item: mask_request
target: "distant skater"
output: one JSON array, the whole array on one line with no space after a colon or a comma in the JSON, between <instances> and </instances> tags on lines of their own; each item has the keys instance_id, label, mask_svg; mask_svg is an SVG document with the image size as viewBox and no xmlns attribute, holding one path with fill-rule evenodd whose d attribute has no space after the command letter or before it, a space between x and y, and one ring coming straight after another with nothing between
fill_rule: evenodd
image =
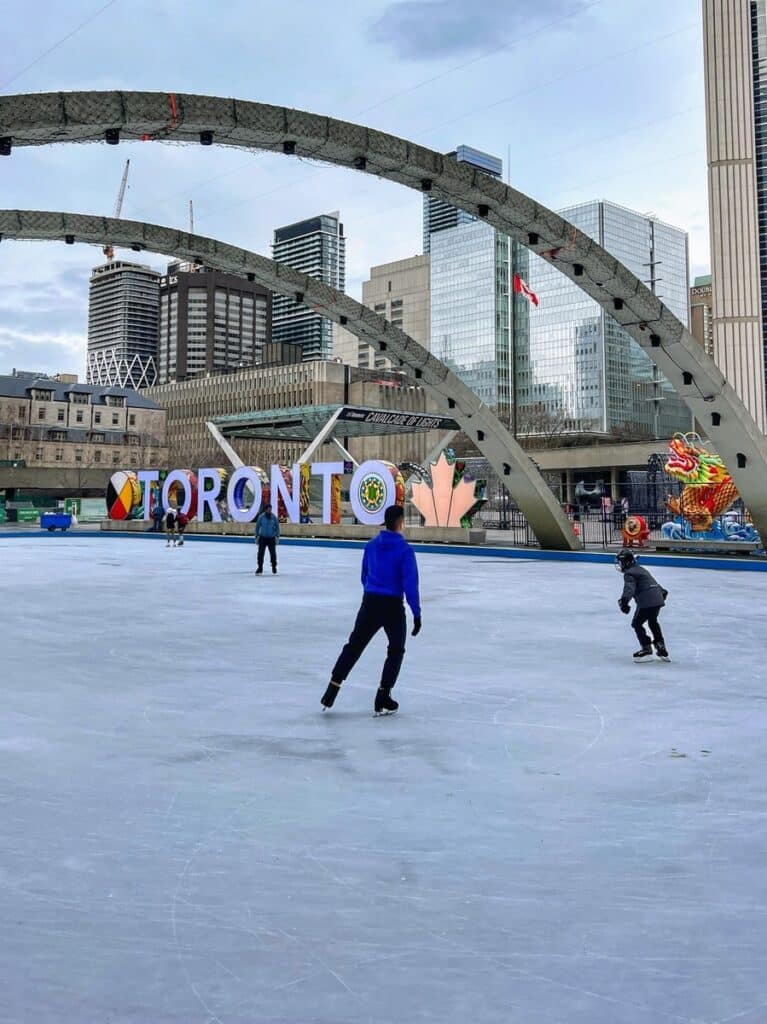
<instances>
[{"instance_id":1,"label":"distant skater","mask_svg":"<svg viewBox=\"0 0 767 1024\"><path fill-rule=\"evenodd\" d=\"M422 626L417 563L414 552L403 536L404 512L400 506L390 506L385 513L385 529L366 544L362 563L361 578L364 594L353 630L331 673L331 680L321 700L324 709L332 707L343 683L370 642L381 628L385 631L388 643L387 653L374 703L374 715L394 714L400 705L390 697L404 659L407 625L403 597L407 599L413 615L412 636L417 636Z\"/></svg>"},{"instance_id":2,"label":"distant skater","mask_svg":"<svg viewBox=\"0 0 767 1024\"><path fill-rule=\"evenodd\" d=\"M156 502L152 510L153 528L153 532L161 533L165 516L162 506L159 502Z\"/></svg>"},{"instance_id":3,"label":"distant skater","mask_svg":"<svg viewBox=\"0 0 767 1024\"><path fill-rule=\"evenodd\" d=\"M273 514L271 504L267 503L255 521L255 538L258 546L257 553L257 564L256 575L262 575L265 552L269 551L272 573L277 574L277 561L276 548L280 535L279 518Z\"/></svg>"},{"instance_id":4,"label":"distant skater","mask_svg":"<svg viewBox=\"0 0 767 1024\"><path fill-rule=\"evenodd\" d=\"M178 546L184 546L184 536L185 530L189 522L189 516L182 511L179 511L177 515Z\"/></svg>"},{"instance_id":5,"label":"distant skater","mask_svg":"<svg viewBox=\"0 0 767 1024\"><path fill-rule=\"evenodd\" d=\"M625 614L630 614L630 601L635 600L636 610L631 623L640 644L640 649L632 655L637 662L652 656L654 646L657 657L664 662L670 660L658 618L668 593L657 581L647 569L639 565L631 549L623 549L616 557L616 568L623 574L624 580L623 592L618 602L620 610ZM644 626L648 624L652 635L652 643Z\"/></svg>"},{"instance_id":6,"label":"distant skater","mask_svg":"<svg viewBox=\"0 0 767 1024\"><path fill-rule=\"evenodd\" d=\"M166 548L171 546L176 547L176 536L177 514L176 509L171 505L166 512L165 517L166 541Z\"/></svg>"}]
</instances>

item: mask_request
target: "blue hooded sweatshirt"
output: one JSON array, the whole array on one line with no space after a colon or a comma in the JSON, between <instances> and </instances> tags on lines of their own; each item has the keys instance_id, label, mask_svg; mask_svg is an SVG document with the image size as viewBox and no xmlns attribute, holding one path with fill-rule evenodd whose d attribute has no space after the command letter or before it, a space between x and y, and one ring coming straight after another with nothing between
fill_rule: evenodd
<instances>
[{"instance_id":1,"label":"blue hooded sweatshirt","mask_svg":"<svg viewBox=\"0 0 767 1024\"><path fill-rule=\"evenodd\" d=\"M366 545L363 558L361 576L362 583L365 593L378 594L402 598L404 594L415 618L421 616L418 581L418 571L414 552L401 533L384 529Z\"/></svg>"}]
</instances>

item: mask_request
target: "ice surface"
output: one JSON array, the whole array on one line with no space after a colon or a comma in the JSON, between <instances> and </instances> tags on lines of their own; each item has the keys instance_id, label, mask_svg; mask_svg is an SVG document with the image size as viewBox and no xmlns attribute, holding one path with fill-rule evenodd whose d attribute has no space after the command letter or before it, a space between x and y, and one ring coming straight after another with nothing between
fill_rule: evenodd
<instances>
[{"instance_id":1,"label":"ice surface","mask_svg":"<svg viewBox=\"0 0 767 1024\"><path fill-rule=\"evenodd\" d=\"M665 1024L669 1022L761 1023L767 1016L767 788L767 676L763 625L767 575L674 569L656 571L672 595L663 619L673 663L633 665L634 637L616 605L621 580L610 566L514 561L472 556L421 555L424 632L409 644L394 718L370 716L384 640L372 647L328 714L318 702L358 604L359 551L280 546L281 575L253 577L253 545L190 541L179 551L145 539L70 536L0 540L3 711L0 717L0 1021L42 1024L312 1024L424 1024Z\"/></svg>"}]
</instances>

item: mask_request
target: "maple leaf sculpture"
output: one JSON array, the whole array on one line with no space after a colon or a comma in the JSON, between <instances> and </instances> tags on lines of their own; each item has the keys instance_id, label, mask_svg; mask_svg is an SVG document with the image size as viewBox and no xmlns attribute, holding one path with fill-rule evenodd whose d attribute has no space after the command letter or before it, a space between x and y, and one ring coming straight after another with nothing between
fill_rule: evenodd
<instances>
[{"instance_id":1,"label":"maple leaf sculpture","mask_svg":"<svg viewBox=\"0 0 767 1024\"><path fill-rule=\"evenodd\" d=\"M436 463L431 466L431 486L422 481L413 483L411 493L413 503L424 518L426 526L437 526L460 527L462 517L475 505L475 483L463 478L453 487L454 468L443 452Z\"/></svg>"}]
</instances>

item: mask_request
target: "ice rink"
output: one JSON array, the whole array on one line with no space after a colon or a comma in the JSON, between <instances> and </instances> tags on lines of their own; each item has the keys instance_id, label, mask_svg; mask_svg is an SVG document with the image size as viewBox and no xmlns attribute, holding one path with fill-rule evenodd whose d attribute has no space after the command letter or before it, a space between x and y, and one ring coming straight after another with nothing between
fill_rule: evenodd
<instances>
[{"instance_id":1,"label":"ice rink","mask_svg":"<svg viewBox=\"0 0 767 1024\"><path fill-rule=\"evenodd\" d=\"M767 656L763 629L767 574L654 568L671 595L663 620L673 664L632 664L635 639L616 604L622 581L610 566L439 554L420 555L425 628L409 645L399 687L400 715L375 719L370 712L385 642L376 640L329 714L318 703L359 602L359 551L282 545L280 576L253 577L253 545L191 541L178 551L146 538L79 538L75 536L0 539L3 712L0 716L0 1021L16 1024L468 1024L761 1024L767 1017Z\"/></svg>"}]
</instances>

